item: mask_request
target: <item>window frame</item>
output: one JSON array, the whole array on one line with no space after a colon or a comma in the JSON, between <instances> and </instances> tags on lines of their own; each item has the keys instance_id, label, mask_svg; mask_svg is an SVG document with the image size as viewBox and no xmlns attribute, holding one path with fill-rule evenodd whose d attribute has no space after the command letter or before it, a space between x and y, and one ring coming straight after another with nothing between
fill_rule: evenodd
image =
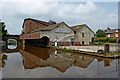
<instances>
[{"instance_id":1,"label":"window frame","mask_svg":"<svg viewBox=\"0 0 120 80\"><path fill-rule=\"evenodd\" d=\"M110 34L108 34L108 37L110 37Z\"/></svg>"},{"instance_id":2,"label":"window frame","mask_svg":"<svg viewBox=\"0 0 120 80\"><path fill-rule=\"evenodd\" d=\"M118 33L117 34L116 32L115 37L118 37Z\"/></svg>"},{"instance_id":3,"label":"window frame","mask_svg":"<svg viewBox=\"0 0 120 80\"><path fill-rule=\"evenodd\" d=\"M83 32L82 35L83 39L85 37Z\"/></svg>"}]
</instances>

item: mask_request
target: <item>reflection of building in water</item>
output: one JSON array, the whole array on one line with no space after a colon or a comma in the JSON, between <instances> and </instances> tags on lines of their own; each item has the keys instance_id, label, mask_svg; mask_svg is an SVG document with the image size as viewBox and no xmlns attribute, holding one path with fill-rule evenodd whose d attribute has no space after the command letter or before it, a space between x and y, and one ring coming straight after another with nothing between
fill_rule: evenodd
<instances>
[{"instance_id":1,"label":"reflection of building in water","mask_svg":"<svg viewBox=\"0 0 120 80\"><path fill-rule=\"evenodd\" d=\"M110 59L103 59L99 57L100 58L97 57L98 62L104 61L104 66L110 66Z\"/></svg>"},{"instance_id":2,"label":"reflection of building in water","mask_svg":"<svg viewBox=\"0 0 120 80\"><path fill-rule=\"evenodd\" d=\"M60 52L62 53L53 54L52 50L45 48L43 50L36 47L30 47L30 46L26 48L25 51L21 50L20 51L20 52L23 56L23 62L25 69L33 69L39 67L45 67L50 66L57 69L58 70L62 72L65 72L66 70L67 69L71 66L73 65L78 66L84 68L85 68L94 60L92 59L84 56L84 60L83 57L78 55L74 55L71 53L64 53ZM43 52L44 51L46 52Z\"/></svg>"},{"instance_id":3,"label":"reflection of building in water","mask_svg":"<svg viewBox=\"0 0 120 80\"><path fill-rule=\"evenodd\" d=\"M98 58L97 56L97 61L100 62L102 61L102 58Z\"/></svg>"},{"instance_id":4,"label":"reflection of building in water","mask_svg":"<svg viewBox=\"0 0 120 80\"><path fill-rule=\"evenodd\" d=\"M104 60L104 66L110 66L110 60Z\"/></svg>"},{"instance_id":5,"label":"reflection of building in water","mask_svg":"<svg viewBox=\"0 0 120 80\"><path fill-rule=\"evenodd\" d=\"M92 58L87 57L83 56L76 56L74 65L82 68L87 68L88 66L94 59Z\"/></svg>"},{"instance_id":6,"label":"reflection of building in water","mask_svg":"<svg viewBox=\"0 0 120 80\"><path fill-rule=\"evenodd\" d=\"M31 46L29 45L30 46L26 45L25 51L40 58L44 60L47 60L49 58L49 54L52 53L52 50L48 48L43 48Z\"/></svg>"},{"instance_id":7,"label":"reflection of building in water","mask_svg":"<svg viewBox=\"0 0 120 80\"><path fill-rule=\"evenodd\" d=\"M20 52L23 56L23 60L24 66L26 69L32 69L38 67L44 67L51 66L61 71L62 72L63 72L68 68L71 66L74 61L75 60L68 59L64 57L60 56L62 55L57 55L57 58L55 54L51 54L50 56L51 57L46 60L44 60L36 55L32 55L32 54L22 50L20 50Z\"/></svg>"}]
</instances>

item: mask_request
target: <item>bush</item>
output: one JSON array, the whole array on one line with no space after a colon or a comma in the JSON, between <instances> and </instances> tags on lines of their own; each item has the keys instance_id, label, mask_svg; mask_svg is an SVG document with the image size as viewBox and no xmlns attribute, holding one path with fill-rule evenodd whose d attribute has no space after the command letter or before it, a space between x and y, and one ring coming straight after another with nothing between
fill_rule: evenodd
<instances>
[{"instance_id":1,"label":"bush","mask_svg":"<svg viewBox=\"0 0 120 80\"><path fill-rule=\"evenodd\" d=\"M94 43L94 37L92 37L92 43Z\"/></svg>"},{"instance_id":2,"label":"bush","mask_svg":"<svg viewBox=\"0 0 120 80\"><path fill-rule=\"evenodd\" d=\"M94 42L98 42L98 39L94 39Z\"/></svg>"},{"instance_id":3,"label":"bush","mask_svg":"<svg viewBox=\"0 0 120 80\"><path fill-rule=\"evenodd\" d=\"M98 38L93 40L95 41L93 42L106 42L107 40L107 38Z\"/></svg>"},{"instance_id":4,"label":"bush","mask_svg":"<svg viewBox=\"0 0 120 80\"><path fill-rule=\"evenodd\" d=\"M115 38L98 38L93 40L95 41L93 42L108 42L106 41L111 42L116 42L118 40Z\"/></svg>"},{"instance_id":5,"label":"bush","mask_svg":"<svg viewBox=\"0 0 120 80\"><path fill-rule=\"evenodd\" d=\"M111 42L116 42L118 40L115 38L108 38L108 41Z\"/></svg>"},{"instance_id":6,"label":"bush","mask_svg":"<svg viewBox=\"0 0 120 80\"><path fill-rule=\"evenodd\" d=\"M105 43L99 42L95 42L95 45L103 45Z\"/></svg>"},{"instance_id":7,"label":"bush","mask_svg":"<svg viewBox=\"0 0 120 80\"><path fill-rule=\"evenodd\" d=\"M102 42L106 42L108 40L105 38L99 38L99 41Z\"/></svg>"}]
</instances>

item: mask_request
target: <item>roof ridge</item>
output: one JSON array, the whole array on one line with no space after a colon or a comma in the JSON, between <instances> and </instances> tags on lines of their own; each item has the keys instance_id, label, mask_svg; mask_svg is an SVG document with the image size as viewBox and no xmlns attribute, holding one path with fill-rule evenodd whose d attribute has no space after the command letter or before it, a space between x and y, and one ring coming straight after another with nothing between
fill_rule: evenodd
<instances>
[{"instance_id":1,"label":"roof ridge","mask_svg":"<svg viewBox=\"0 0 120 80\"><path fill-rule=\"evenodd\" d=\"M74 25L76 26L87 25L85 24L81 24L79 25ZM73 26L72 26L70 27L75 27Z\"/></svg>"},{"instance_id":2,"label":"roof ridge","mask_svg":"<svg viewBox=\"0 0 120 80\"><path fill-rule=\"evenodd\" d=\"M36 21L43 24L48 25L50 25L50 23L45 21L35 19L31 18L28 18L24 20L31 20Z\"/></svg>"}]
</instances>

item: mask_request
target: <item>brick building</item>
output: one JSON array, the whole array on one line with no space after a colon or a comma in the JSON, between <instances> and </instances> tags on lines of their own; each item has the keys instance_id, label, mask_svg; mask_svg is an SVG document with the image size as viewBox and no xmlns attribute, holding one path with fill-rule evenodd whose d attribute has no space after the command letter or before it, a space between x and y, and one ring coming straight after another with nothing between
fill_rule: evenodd
<instances>
[{"instance_id":1,"label":"brick building","mask_svg":"<svg viewBox=\"0 0 120 80\"><path fill-rule=\"evenodd\" d=\"M120 29L119 28L117 29L113 29L107 28L107 29L106 33L105 31L106 37L114 38L118 38L118 41L120 41Z\"/></svg>"},{"instance_id":2,"label":"brick building","mask_svg":"<svg viewBox=\"0 0 120 80\"><path fill-rule=\"evenodd\" d=\"M36 41L38 45L39 41L41 43L45 43L40 41L44 41L46 40L48 41L50 45L55 43L55 41L57 41L59 45L74 45L75 42L80 42L80 43L85 45L89 45L89 44L91 41L92 37L94 37L94 32L86 25L80 25L76 27L77 26L71 27L70 27L65 23L63 22L57 23L53 21L46 22L39 20L28 18L29 19L25 19L22 27L23 29L22 36L21 34L20 39L25 40L30 43L33 44L31 43L35 44ZM79 27L79 29L76 28ZM42 39L44 40L41 40Z\"/></svg>"},{"instance_id":3,"label":"brick building","mask_svg":"<svg viewBox=\"0 0 120 80\"><path fill-rule=\"evenodd\" d=\"M25 19L22 27L23 29L24 34L32 32L34 30L43 28L47 26L52 25L48 22L47 22L39 20L28 18L26 19Z\"/></svg>"}]
</instances>

